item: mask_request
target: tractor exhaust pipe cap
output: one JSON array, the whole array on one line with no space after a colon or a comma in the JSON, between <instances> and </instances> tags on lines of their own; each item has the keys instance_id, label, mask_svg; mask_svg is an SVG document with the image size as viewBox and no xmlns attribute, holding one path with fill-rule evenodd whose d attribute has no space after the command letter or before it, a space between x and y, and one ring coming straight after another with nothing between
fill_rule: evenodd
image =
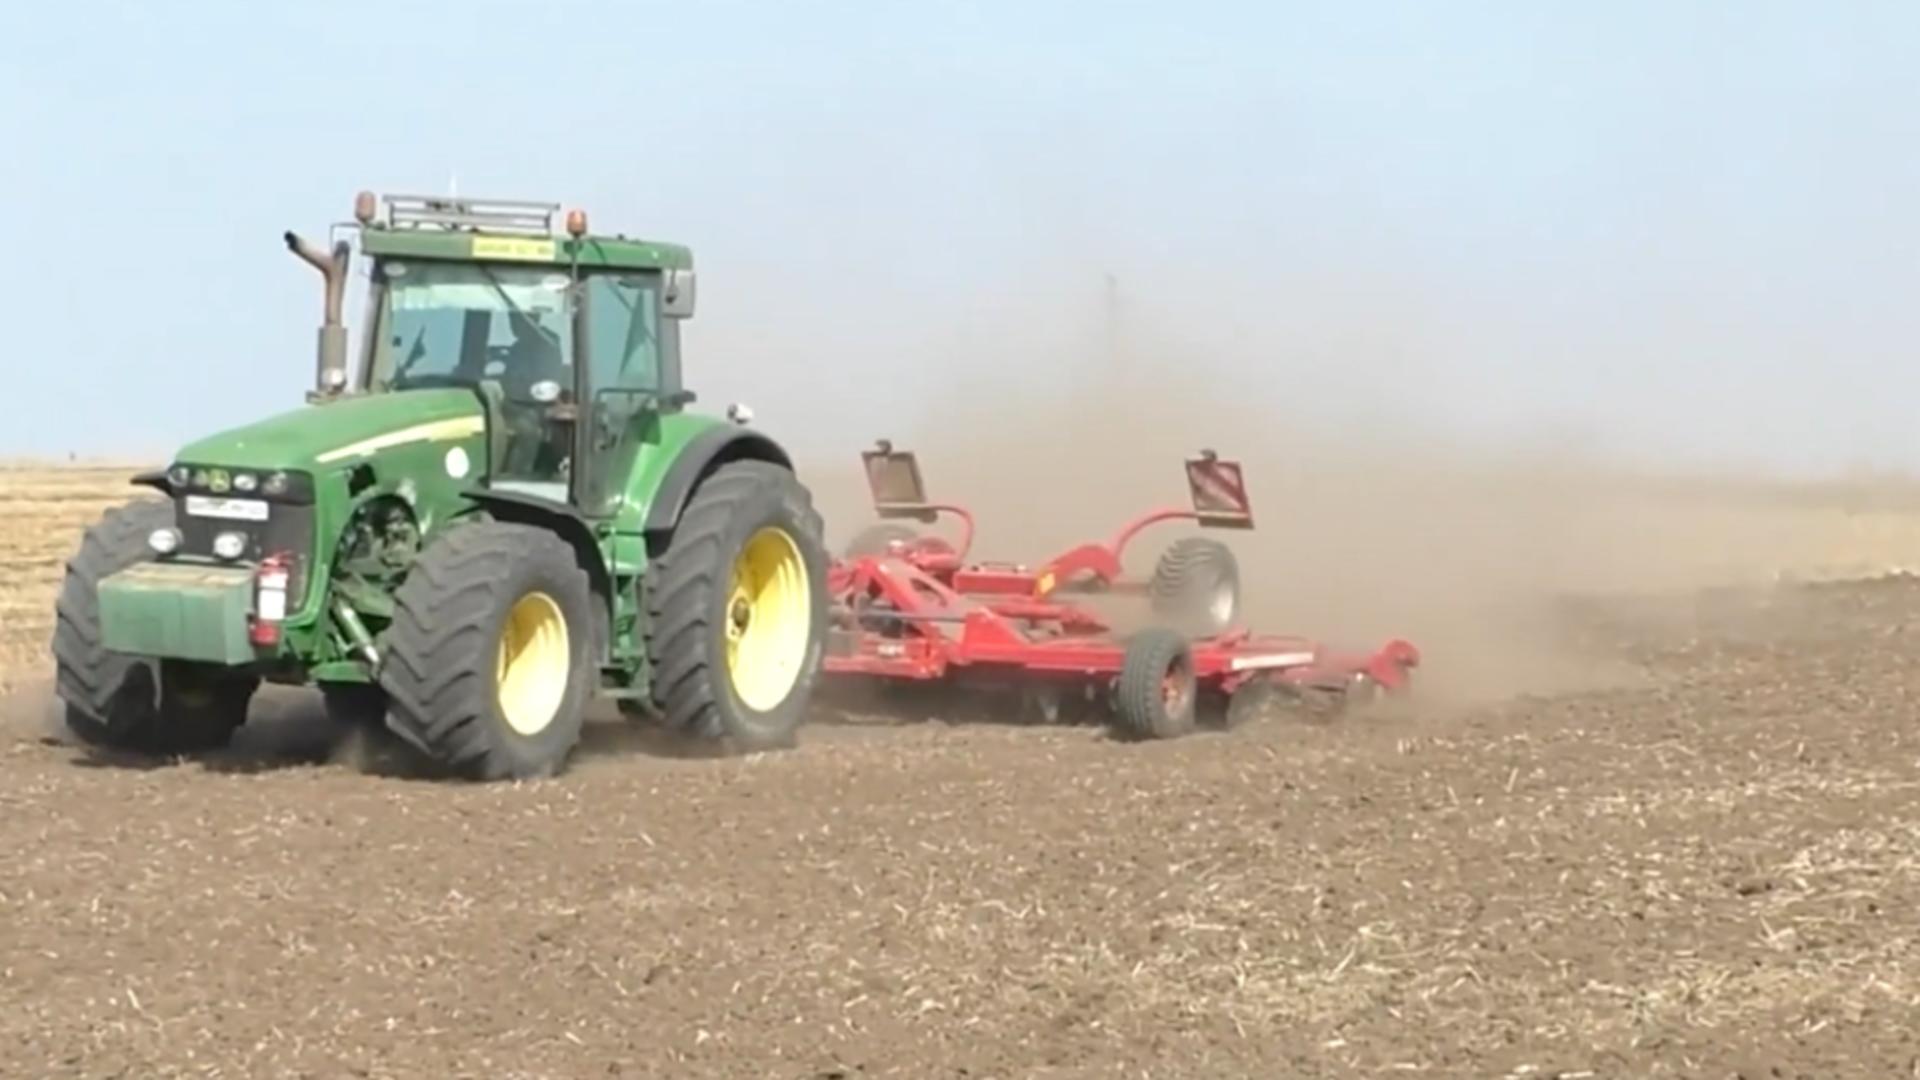
<instances>
[{"instance_id":1,"label":"tractor exhaust pipe cap","mask_svg":"<svg viewBox=\"0 0 1920 1080\"><path fill-rule=\"evenodd\" d=\"M344 294L350 248L344 240L336 244L331 254L326 252L289 230L283 234L283 240L290 251L320 272L324 280L323 322L318 332L315 384L315 395L323 398L335 396L345 389L347 381L347 339L342 317Z\"/></svg>"}]
</instances>

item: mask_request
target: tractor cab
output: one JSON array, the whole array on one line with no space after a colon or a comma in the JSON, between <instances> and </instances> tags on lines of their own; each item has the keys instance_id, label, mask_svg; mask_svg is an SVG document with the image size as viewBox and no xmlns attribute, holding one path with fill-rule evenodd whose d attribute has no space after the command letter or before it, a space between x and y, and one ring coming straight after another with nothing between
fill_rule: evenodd
<instances>
[{"instance_id":1,"label":"tractor cab","mask_svg":"<svg viewBox=\"0 0 1920 1080\"><path fill-rule=\"evenodd\" d=\"M323 354L319 399L341 394L380 394L432 388L472 388L485 402L489 437L488 487L572 505L590 517L612 512L648 416L677 410L692 398L681 385L678 321L692 314L693 280L690 251L676 245L588 235L583 211L567 214L565 238L556 234L557 204L397 195L378 200L364 194L356 203L360 246L372 262L362 363L349 385L342 354L331 368Z\"/></svg>"}]
</instances>

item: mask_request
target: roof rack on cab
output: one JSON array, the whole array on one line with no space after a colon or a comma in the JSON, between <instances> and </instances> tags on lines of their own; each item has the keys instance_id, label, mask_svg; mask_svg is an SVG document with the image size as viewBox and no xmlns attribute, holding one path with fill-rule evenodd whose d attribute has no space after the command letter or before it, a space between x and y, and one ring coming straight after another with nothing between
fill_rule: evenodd
<instances>
[{"instance_id":1,"label":"roof rack on cab","mask_svg":"<svg viewBox=\"0 0 1920 1080\"><path fill-rule=\"evenodd\" d=\"M552 235L554 218L560 209L559 204L533 201L411 195L385 195L381 200L387 210L386 227L397 229L438 229Z\"/></svg>"}]
</instances>

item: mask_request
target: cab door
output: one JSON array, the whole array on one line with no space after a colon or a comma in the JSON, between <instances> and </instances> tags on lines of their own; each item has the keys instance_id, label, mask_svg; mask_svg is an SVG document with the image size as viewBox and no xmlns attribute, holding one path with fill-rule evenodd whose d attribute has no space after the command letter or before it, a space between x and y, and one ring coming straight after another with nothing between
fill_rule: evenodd
<instances>
[{"instance_id":1,"label":"cab door","mask_svg":"<svg viewBox=\"0 0 1920 1080\"><path fill-rule=\"evenodd\" d=\"M664 404L671 408L680 390L675 325L662 317L662 276L657 272L615 271L590 274L581 284L580 300L583 309L586 386L579 426L574 500L585 516L609 516L617 505L637 447Z\"/></svg>"}]
</instances>

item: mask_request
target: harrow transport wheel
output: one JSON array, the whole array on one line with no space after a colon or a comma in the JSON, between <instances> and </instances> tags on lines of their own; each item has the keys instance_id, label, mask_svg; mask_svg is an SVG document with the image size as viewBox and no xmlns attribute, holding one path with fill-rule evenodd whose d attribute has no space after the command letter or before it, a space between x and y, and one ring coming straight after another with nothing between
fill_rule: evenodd
<instances>
[{"instance_id":1,"label":"harrow transport wheel","mask_svg":"<svg viewBox=\"0 0 1920 1080\"><path fill-rule=\"evenodd\" d=\"M160 500L138 500L108 511L84 536L80 548L68 564L56 607L56 628L51 642L56 661L56 692L64 704L65 722L74 735L89 745L152 754L192 753L223 747L243 723L258 680L252 677L223 677L221 669L114 653L102 647L97 591L100 580L149 559L148 534L175 524L174 506Z\"/></svg>"},{"instance_id":2,"label":"harrow transport wheel","mask_svg":"<svg viewBox=\"0 0 1920 1080\"><path fill-rule=\"evenodd\" d=\"M1183 637L1166 629L1149 629L1135 636L1127 645L1116 689L1115 708L1124 733L1138 738L1169 739L1192 733L1196 725L1197 686L1190 647Z\"/></svg>"},{"instance_id":3,"label":"harrow transport wheel","mask_svg":"<svg viewBox=\"0 0 1920 1080\"><path fill-rule=\"evenodd\" d=\"M668 543L653 561L646 575L648 644L654 704L669 729L715 743L724 750L750 751L793 746L821 667L828 614L827 561L819 516L807 491L789 469L750 459L721 465L694 493Z\"/></svg>"},{"instance_id":4,"label":"harrow transport wheel","mask_svg":"<svg viewBox=\"0 0 1920 1080\"><path fill-rule=\"evenodd\" d=\"M548 530L526 525L488 521L456 525L428 546L397 592L381 679L387 694L387 726L455 775L484 780L544 777L559 773L578 742L594 674L591 586L570 545Z\"/></svg>"},{"instance_id":5,"label":"harrow transport wheel","mask_svg":"<svg viewBox=\"0 0 1920 1080\"><path fill-rule=\"evenodd\" d=\"M866 556L877 556L885 554L892 543L911 544L921 537L919 531L909 526L888 522L884 522L866 527L848 541L844 548L843 557L850 559Z\"/></svg>"},{"instance_id":6,"label":"harrow transport wheel","mask_svg":"<svg viewBox=\"0 0 1920 1080\"><path fill-rule=\"evenodd\" d=\"M1210 636L1227 630L1239 614L1240 584L1237 561L1230 548L1208 537L1189 537L1178 540L1165 550L1157 562L1148 589L1154 613L1179 628L1201 636Z\"/></svg>"}]
</instances>

